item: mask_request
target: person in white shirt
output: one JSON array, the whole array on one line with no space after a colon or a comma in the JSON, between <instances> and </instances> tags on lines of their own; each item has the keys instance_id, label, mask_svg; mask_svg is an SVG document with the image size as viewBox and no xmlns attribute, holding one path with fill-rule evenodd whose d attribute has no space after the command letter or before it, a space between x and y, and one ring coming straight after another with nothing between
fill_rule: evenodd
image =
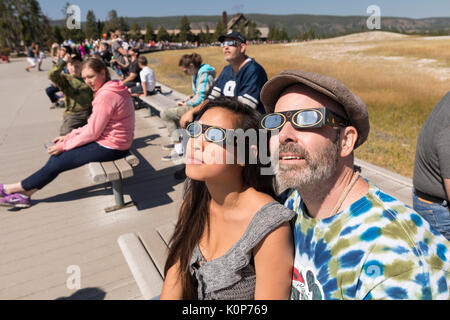
<instances>
[{"instance_id":1,"label":"person in white shirt","mask_svg":"<svg viewBox=\"0 0 450 320\"><path fill-rule=\"evenodd\" d=\"M148 62L145 56L139 56L138 61L139 67L142 69L140 73L140 78L143 84L135 86L129 89L133 96L137 97L140 96L146 96L151 94L155 91L156 81L155 75L152 69L147 66Z\"/></svg>"}]
</instances>

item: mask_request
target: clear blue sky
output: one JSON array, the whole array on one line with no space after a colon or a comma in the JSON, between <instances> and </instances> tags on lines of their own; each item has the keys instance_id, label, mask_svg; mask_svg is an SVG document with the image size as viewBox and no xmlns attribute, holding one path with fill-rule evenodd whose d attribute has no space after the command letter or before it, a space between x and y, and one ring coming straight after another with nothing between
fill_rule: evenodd
<instances>
[{"instance_id":1,"label":"clear blue sky","mask_svg":"<svg viewBox=\"0 0 450 320\"><path fill-rule=\"evenodd\" d=\"M355 15L366 16L367 7L374 4L379 6L381 10L381 16L390 16L415 18L436 17L450 17L450 0L248 0L244 1L236 0L227 1L207 0L68 0L39 0L43 12L53 19L63 19L62 9L66 2L80 6L82 19L84 21L88 10L93 10L98 19L105 20L109 10L115 9L119 16L133 17L146 16L168 16L191 15L220 15L225 10L229 15L237 12L250 13L277 14L314 14L337 15Z\"/></svg>"}]
</instances>

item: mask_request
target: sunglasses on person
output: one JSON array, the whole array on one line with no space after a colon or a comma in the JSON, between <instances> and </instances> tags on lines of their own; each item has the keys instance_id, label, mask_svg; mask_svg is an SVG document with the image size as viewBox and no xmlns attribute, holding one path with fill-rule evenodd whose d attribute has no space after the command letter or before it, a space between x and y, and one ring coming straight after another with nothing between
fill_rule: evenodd
<instances>
[{"instance_id":1,"label":"sunglasses on person","mask_svg":"<svg viewBox=\"0 0 450 320\"><path fill-rule=\"evenodd\" d=\"M224 141L229 137L233 130L228 129L224 129L216 126L211 126L199 123L200 122L191 122L186 126L186 131L189 137L193 138L197 138L202 134L204 134L205 140L209 142L220 143Z\"/></svg>"},{"instance_id":2,"label":"sunglasses on person","mask_svg":"<svg viewBox=\"0 0 450 320\"><path fill-rule=\"evenodd\" d=\"M305 109L271 113L263 116L260 122L260 127L267 130L272 130L281 129L288 120L295 129L303 129L318 128L327 125L333 127L345 127L350 125L349 121L348 121L330 110L323 107L321 108L315 108Z\"/></svg>"},{"instance_id":3,"label":"sunglasses on person","mask_svg":"<svg viewBox=\"0 0 450 320\"><path fill-rule=\"evenodd\" d=\"M226 40L221 43L221 47L230 46L236 47L241 44L241 42L236 40Z\"/></svg>"}]
</instances>

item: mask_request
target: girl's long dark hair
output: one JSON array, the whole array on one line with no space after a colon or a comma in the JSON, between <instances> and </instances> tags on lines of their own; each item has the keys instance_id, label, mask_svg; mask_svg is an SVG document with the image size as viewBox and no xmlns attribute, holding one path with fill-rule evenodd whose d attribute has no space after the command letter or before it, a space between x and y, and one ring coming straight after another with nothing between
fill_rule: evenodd
<instances>
[{"instance_id":1,"label":"girl's long dark hair","mask_svg":"<svg viewBox=\"0 0 450 320\"><path fill-rule=\"evenodd\" d=\"M172 237L169 244L170 248L164 271L166 276L169 269L179 261L179 277L183 290L182 299L197 299L197 290L196 279L191 276L190 271L190 260L195 246L199 241L205 230L209 225L209 215L208 206L211 198L205 183L201 181L190 180L184 194L184 200L181 206L177 223ZM207 103L196 115L197 119L201 117L207 110L218 107L231 111L237 115L238 123L235 129L242 129L245 131L251 129L258 131L259 113L234 98L221 97ZM243 186L252 187L258 191L268 194L275 198L277 197L274 188L274 177L267 175L261 175L260 170L262 165L258 159L256 164L249 164L250 150L249 139L245 139L246 161L242 174Z\"/></svg>"}]
</instances>

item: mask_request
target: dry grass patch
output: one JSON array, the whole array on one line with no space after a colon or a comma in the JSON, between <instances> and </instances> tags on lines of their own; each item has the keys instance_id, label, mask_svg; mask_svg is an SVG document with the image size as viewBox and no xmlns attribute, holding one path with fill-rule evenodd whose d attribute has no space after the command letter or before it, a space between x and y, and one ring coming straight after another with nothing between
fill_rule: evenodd
<instances>
[{"instance_id":1,"label":"dry grass patch","mask_svg":"<svg viewBox=\"0 0 450 320\"><path fill-rule=\"evenodd\" d=\"M385 42L379 43L376 47L366 50L364 53L381 56L387 56L408 57L420 59L432 59L442 63L445 66L450 67L450 39L440 40L423 40L420 38L412 38L403 40Z\"/></svg>"}]
</instances>

